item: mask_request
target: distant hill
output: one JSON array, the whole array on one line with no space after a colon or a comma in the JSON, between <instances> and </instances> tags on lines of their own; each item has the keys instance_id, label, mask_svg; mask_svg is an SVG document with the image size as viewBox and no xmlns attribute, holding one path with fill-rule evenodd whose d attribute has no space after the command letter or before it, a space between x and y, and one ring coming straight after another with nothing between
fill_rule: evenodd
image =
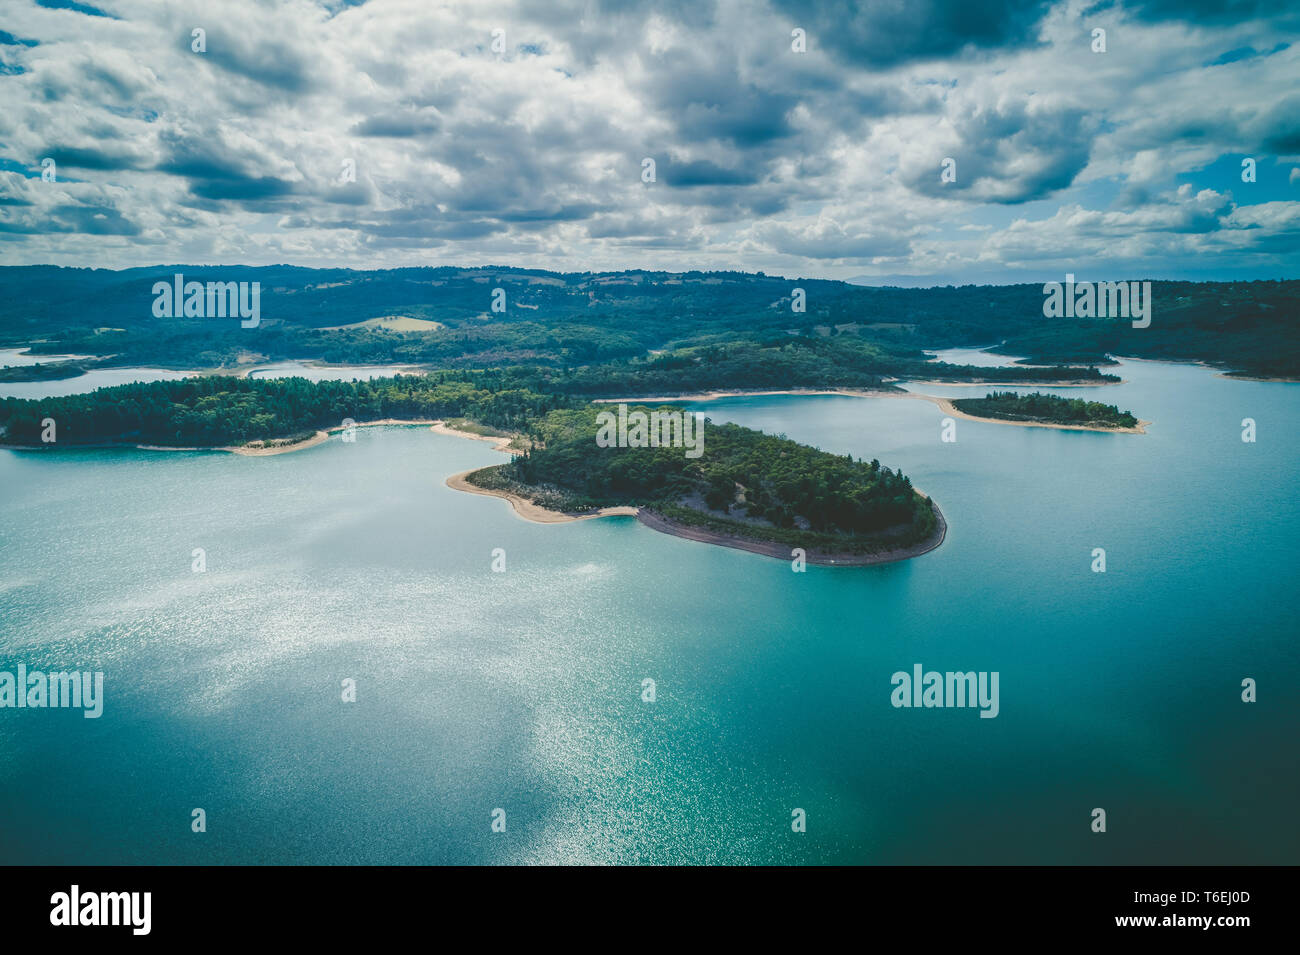
<instances>
[{"instance_id":1,"label":"distant hill","mask_svg":"<svg viewBox=\"0 0 1300 955\"><path fill-rule=\"evenodd\" d=\"M876 357L881 372L923 358L923 349L1005 343L1001 350L1043 363L1094 363L1111 354L1205 362L1253 375L1298 376L1300 366L1300 280L1231 283L1153 282L1151 327L1135 330L1126 319L1045 319L1041 284L931 288L864 287L850 283L733 272L650 272L560 273L507 267L365 270L274 267L161 265L120 271L36 266L0 267L0 345L37 344L35 351L107 356L119 364L147 363L183 367L232 365L250 352L273 361L294 358L346 362L409 362L441 367L485 367L532 364L561 368L616 362L636 362L680 349L743 342L767 345L790 339L850 339L864 347L851 352ZM260 326L246 329L233 319L159 318L153 315L153 286L181 273L187 282L260 282ZM503 310L493 311L494 289L504 290ZM796 289L803 289L805 311L795 311Z\"/></svg>"}]
</instances>

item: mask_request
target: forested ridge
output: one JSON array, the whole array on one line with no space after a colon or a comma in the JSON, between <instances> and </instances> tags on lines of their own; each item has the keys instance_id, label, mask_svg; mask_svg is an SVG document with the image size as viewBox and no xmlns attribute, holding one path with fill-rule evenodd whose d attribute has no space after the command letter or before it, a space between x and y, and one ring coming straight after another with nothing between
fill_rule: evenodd
<instances>
[{"instance_id":1,"label":"forested ridge","mask_svg":"<svg viewBox=\"0 0 1300 955\"><path fill-rule=\"evenodd\" d=\"M38 353L97 355L119 366L146 364L185 369L231 367L248 362L296 359L346 363L418 364L439 369L535 365L563 368L636 361L660 352L734 342L763 343L779 338L847 340L869 345L861 371L898 378L935 348L1002 343L1002 350L1048 364L1093 364L1112 354L1202 361L1260 375L1300 375L1300 280L1219 283L1153 282L1151 325L1137 330L1126 319L1045 319L1041 285L971 286L912 289L863 287L842 282L731 272L665 272L555 273L505 267L400 269L364 271L267 266L204 267L177 265L115 271L34 266L0 268L0 344L33 344ZM154 317L151 288L179 273L188 281L258 281L261 288L261 325L245 330L237 321ZM426 324L415 331L378 323L397 317ZM492 311L492 292L499 287L505 294L503 311ZM802 289L806 308L794 311L794 289ZM820 381L799 379L785 387L819 387Z\"/></svg>"}]
</instances>

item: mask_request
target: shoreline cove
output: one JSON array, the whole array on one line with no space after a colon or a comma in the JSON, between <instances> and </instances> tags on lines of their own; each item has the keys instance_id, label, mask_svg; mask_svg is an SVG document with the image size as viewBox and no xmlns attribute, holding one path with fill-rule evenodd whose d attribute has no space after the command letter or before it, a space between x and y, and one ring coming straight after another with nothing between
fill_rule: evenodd
<instances>
[{"instance_id":1,"label":"shoreline cove","mask_svg":"<svg viewBox=\"0 0 1300 955\"><path fill-rule=\"evenodd\" d=\"M650 509L640 508L636 516L639 522L648 528L682 539L740 550L789 562L793 559L790 545L723 534L698 527L678 523ZM819 566L868 566L898 562L920 556L938 548L946 540L947 524L940 508L930 500L936 519L936 529L929 537L909 547L893 548L867 554L842 551L826 551L805 547L805 563Z\"/></svg>"}]
</instances>

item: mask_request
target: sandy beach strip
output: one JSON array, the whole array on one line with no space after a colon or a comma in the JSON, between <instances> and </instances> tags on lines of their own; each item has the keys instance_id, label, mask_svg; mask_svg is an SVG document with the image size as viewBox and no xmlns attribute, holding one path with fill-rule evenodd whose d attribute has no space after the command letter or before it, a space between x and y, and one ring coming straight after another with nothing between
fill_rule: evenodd
<instances>
[{"instance_id":1,"label":"sandy beach strip","mask_svg":"<svg viewBox=\"0 0 1300 955\"><path fill-rule=\"evenodd\" d=\"M948 398L913 392L894 392L863 390L839 389L835 390L808 390L709 392L669 397L595 399L594 403L648 404L654 402L702 402L732 397L831 395L868 398L903 398L929 401L939 407L945 414L957 418L986 423L1067 430L1074 430L1107 433L1121 433L1144 434L1146 426L1152 422L1140 420L1135 428L1112 428L1042 422L1027 422L996 418L974 416L958 409Z\"/></svg>"},{"instance_id":2,"label":"sandy beach strip","mask_svg":"<svg viewBox=\"0 0 1300 955\"><path fill-rule=\"evenodd\" d=\"M216 449L246 456L267 456L281 454L316 446L328 440L328 432L318 429L311 438L302 441L284 445L223 447Z\"/></svg>"},{"instance_id":3,"label":"sandy beach strip","mask_svg":"<svg viewBox=\"0 0 1300 955\"><path fill-rule=\"evenodd\" d=\"M523 519L534 523L547 524L564 523L610 516L638 516L638 507L626 506L606 507L595 511L580 513L563 512L545 508L519 495L503 490L482 488L467 482L467 476L483 468L472 468L449 476L444 483L452 489L485 496L497 497L510 503L516 515ZM465 437L480 437L466 434Z\"/></svg>"},{"instance_id":4,"label":"sandy beach strip","mask_svg":"<svg viewBox=\"0 0 1300 955\"><path fill-rule=\"evenodd\" d=\"M721 533L702 527L678 523L657 512L642 509L637 516L640 523L654 530L683 539L741 550L786 561L793 561L792 546L783 543L763 541ZM947 524L938 506L934 505L936 529L928 538L909 547L889 549L869 554L806 549L806 563L824 566L868 566L897 562L919 556L939 547L946 537Z\"/></svg>"},{"instance_id":5,"label":"sandy beach strip","mask_svg":"<svg viewBox=\"0 0 1300 955\"><path fill-rule=\"evenodd\" d=\"M1057 388L1066 387L1093 387L1117 385L1128 383L1125 379L1113 381L1080 380L1066 381L1006 381L983 379L978 379L959 381L898 379L909 384L928 386L953 387L988 387L992 386Z\"/></svg>"},{"instance_id":6,"label":"sandy beach strip","mask_svg":"<svg viewBox=\"0 0 1300 955\"><path fill-rule=\"evenodd\" d=\"M381 367L392 372L390 377L398 375L426 375L430 369L417 365L386 365L382 364L370 365L331 364L323 362L301 361L304 368L330 370L344 368L364 367L370 369ZM226 374L241 378L251 379L254 372L264 371L278 363L264 361L219 371L210 372L210 374ZM291 372L286 374L277 374L262 376L253 380L271 380L279 378L307 377L300 374L295 375ZM329 380L351 380L349 379L325 379Z\"/></svg>"},{"instance_id":7,"label":"sandy beach strip","mask_svg":"<svg viewBox=\"0 0 1300 955\"><path fill-rule=\"evenodd\" d=\"M1242 374L1232 374L1219 372L1214 377L1237 381L1272 383L1279 383L1300 384L1300 378L1251 376Z\"/></svg>"},{"instance_id":8,"label":"sandy beach strip","mask_svg":"<svg viewBox=\"0 0 1300 955\"><path fill-rule=\"evenodd\" d=\"M755 390L713 391L660 396L608 398L591 399L593 403L618 404L648 404L654 402L681 402L685 401L700 402L739 397L790 396L831 396L872 397L889 395L897 393L855 389L791 389L787 390Z\"/></svg>"},{"instance_id":9,"label":"sandy beach strip","mask_svg":"<svg viewBox=\"0 0 1300 955\"><path fill-rule=\"evenodd\" d=\"M1145 434L1150 421L1139 420L1135 427L1101 427L1044 422L1015 421L1007 419L977 416L961 411L947 398L908 392L907 396L929 401L935 404L947 415L972 421L1028 427L1038 427L1062 430L1071 430L1107 433L1138 434Z\"/></svg>"},{"instance_id":10,"label":"sandy beach strip","mask_svg":"<svg viewBox=\"0 0 1300 955\"><path fill-rule=\"evenodd\" d=\"M294 444L265 447L234 446L212 449L248 456L267 456L292 452L316 446L328 440L330 435L346 431L353 427L358 428L384 426L435 426L442 423L431 419L426 420L404 419L380 419L372 421L359 422L349 426L340 425L323 430L317 430L311 438Z\"/></svg>"},{"instance_id":11,"label":"sandy beach strip","mask_svg":"<svg viewBox=\"0 0 1300 955\"><path fill-rule=\"evenodd\" d=\"M493 450L499 451L512 455L522 454L522 451L509 447L515 436L511 435L491 436L478 434L453 428L447 425L444 421L440 420L432 423L431 430L440 434L490 442L493 443Z\"/></svg>"},{"instance_id":12,"label":"sandy beach strip","mask_svg":"<svg viewBox=\"0 0 1300 955\"><path fill-rule=\"evenodd\" d=\"M487 436L451 428L441 419L396 419L388 418L361 422L346 426L339 425L318 432L310 439L290 445L267 448L253 447L225 447L217 449L245 455L258 456L284 453L315 446L327 440L330 435L344 432L352 428L382 427L386 426L405 427L415 427L428 426L431 431L439 434L485 441L493 443L493 449L514 455L522 452L507 447L514 439L515 435Z\"/></svg>"}]
</instances>

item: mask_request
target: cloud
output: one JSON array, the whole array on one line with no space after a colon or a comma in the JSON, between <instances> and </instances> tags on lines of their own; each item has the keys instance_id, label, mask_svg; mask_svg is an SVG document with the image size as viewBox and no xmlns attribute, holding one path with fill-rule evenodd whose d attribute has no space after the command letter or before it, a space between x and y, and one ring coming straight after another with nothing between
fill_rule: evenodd
<instances>
[{"instance_id":1,"label":"cloud","mask_svg":"<svg viewBox=\"0 0 1300 955\"><path fill-rule=\"evenodd\" d=\"M1035 27L1050 5L1042 0L990 0L977 4L962 0L916 0L906 3L860 3L850 0L778 0L775 8L795 26L808 30L812 42L828 49L845 64L860 69L881 69L918 59L938 59L1036 44Z\"/></svg>"},{"instance_id":2,"label":"cloud","mask_svg":"<svg viewBox=\"0 0 1300 955\"><path fill-rule=\"evenodd\" d=\"M112 19L113 15L96 7L71 0L36 0L37 6L51 10L63 10L94 17L108 18Z\"/></svg>"},{"instance_id":3,"label":"cloud","mask_svg":"<svg viewBox=\"0 0 1300 955\"><path fill-rule=\"evenodd\" d=\"M1289 209L1299 197L1256 190L1248 213L1230 155L1294 164L1300 152L1299 46L1283 41L1291 3L1081 3L1077 0L883 3L797 0L559 0L547 6L500 0L449 3L180 0L162 9L148 0L115 0L100 7L53 1L13 5L0 38L0 221L7 261L119 266L153 263L162 249L189 260L358 266L501 263L548 268L737 268L838 277L869 274L1009 276L1067 254L1166 269L1181 254L1230 273L1272 268L1295 240ZM1109 30L1109 52L1092 53L1089 31L1099 23ZM44 157L57 161L58 182L39 179ZM956 182L940 180L942 159L956 160ZM795 27L808 33L805 53L790 44ZM643 159L655 159L656 181L642 181ZM206 30L206 51L192 50L194 28ZM502 52L491 49L497 29L505 30Z\"/></svg>"}]
</instances>

